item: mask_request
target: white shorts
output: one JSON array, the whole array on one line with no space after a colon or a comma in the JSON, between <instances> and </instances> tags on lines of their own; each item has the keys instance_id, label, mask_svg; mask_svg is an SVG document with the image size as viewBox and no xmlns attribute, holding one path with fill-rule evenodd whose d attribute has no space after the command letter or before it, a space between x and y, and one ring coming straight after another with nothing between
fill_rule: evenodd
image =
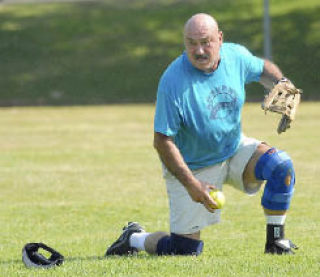
<instances>
[{"instance_id":1,"label":"white shorts","mask_svg":"<svg viewBox=\"0 0 320 277\"><path fill-rule=\"evenodd\" d=\"M164 169L164 177L166 182L170 209L170 231L177 234L191 234L199 231L209 225L217 223L220 221L220 210L216 210L215 213L209 213L201 203L197 203L193 201L185 188L165 167ZM239 148L235 155L227 160L218 164L208 167L193 171L196 178L202 181L210 183L222 190L222 184L229 184L238 189L243 191L248 194L254 194L260 189L261 185L257 183L255 187L250 184L250 190L244 186L242 176L245 168L252 155L261 141L243 136L241 140Z\"/></svg>"}]
</instances>

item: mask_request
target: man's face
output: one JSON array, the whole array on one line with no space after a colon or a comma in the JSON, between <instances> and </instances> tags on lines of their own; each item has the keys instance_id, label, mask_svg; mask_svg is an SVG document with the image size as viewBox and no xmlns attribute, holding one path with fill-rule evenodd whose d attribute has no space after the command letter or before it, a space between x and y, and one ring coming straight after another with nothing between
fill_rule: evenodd
<instances>
[{"instance_id":1,"label":"man's face","mask_svg":"<svg viewBox=\"0 0 320 277\"><path fill-rule=\"evenodd\" d=\"M214 29L204 26L200 28L196 26L192 26L185 31L184 38L185 45L187 54L189 59L193 66L200 70L207 72L211 72L217 68L220 58L219 50L222 44L223 38L222 32L215 28Z\"/></svg>"}]
</instances>

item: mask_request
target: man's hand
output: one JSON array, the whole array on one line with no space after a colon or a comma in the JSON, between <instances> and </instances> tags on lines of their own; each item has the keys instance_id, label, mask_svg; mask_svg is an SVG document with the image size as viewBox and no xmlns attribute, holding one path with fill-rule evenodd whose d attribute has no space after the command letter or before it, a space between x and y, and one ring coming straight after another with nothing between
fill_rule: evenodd
<instances>
[{"instance_id":1,"label":"man's hand","mask_svg":"<svg viewBox=\"0 0 320 277\"><path fill-rule=\"evenodd\" d=\"M203 204L208 211L212 213L214 213L217 208L217 204L212 198L209 194L210 189L211 190L216 189L216 187L208 183L196 180L198 181L196 183L192 185L186 186L186 188L189 194L193 201Z\"/></svg>"}]
</instances>

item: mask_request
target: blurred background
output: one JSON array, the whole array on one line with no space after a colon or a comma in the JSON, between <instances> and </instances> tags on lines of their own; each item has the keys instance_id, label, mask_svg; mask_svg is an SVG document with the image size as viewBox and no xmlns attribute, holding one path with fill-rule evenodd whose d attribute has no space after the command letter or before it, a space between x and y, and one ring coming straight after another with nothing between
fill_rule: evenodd
<instances>
[{"instance_id":1,"label":"blurred background","mask_svg":"<svg viewBox=\"0 0 320 277\"><path fill-rule=\"evenodd\" d=\"M263 0L116 0L73 0L0 0L0 106L61 105L83 105L121 103L154 103L159 77L170 62L183 52L184 47L182 34L184 22L193 14L199 12L209 13L217 19L224 34L225 41L231 41L245 45L257 56L263 56ZM272 50L273 61L278 64L287 77L304 90L303 100L319 100L320 74L320 0L274 0L269 3L270 7ZM252 101L262 100L264 91L261 86L254 84L247 87L247 100Z\"/></svg>"}]
</instances>

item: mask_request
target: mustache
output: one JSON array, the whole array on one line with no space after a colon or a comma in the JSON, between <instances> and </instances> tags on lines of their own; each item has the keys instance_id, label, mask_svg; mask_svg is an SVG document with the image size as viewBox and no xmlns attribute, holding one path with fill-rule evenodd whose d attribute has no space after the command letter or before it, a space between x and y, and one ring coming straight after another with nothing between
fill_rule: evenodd
<instances>
[{"instance_id":1,"label":"mustache","mask_svg":"<svg viewBox=\"0 0 320 277\"><path fill-rule=\"evenodd\" d=\"M202 59L206 59L209 58L209 55L203 54L205 55L199 55L195 54L194 57L196 60Z\"/></svg>"}]
</instances>

